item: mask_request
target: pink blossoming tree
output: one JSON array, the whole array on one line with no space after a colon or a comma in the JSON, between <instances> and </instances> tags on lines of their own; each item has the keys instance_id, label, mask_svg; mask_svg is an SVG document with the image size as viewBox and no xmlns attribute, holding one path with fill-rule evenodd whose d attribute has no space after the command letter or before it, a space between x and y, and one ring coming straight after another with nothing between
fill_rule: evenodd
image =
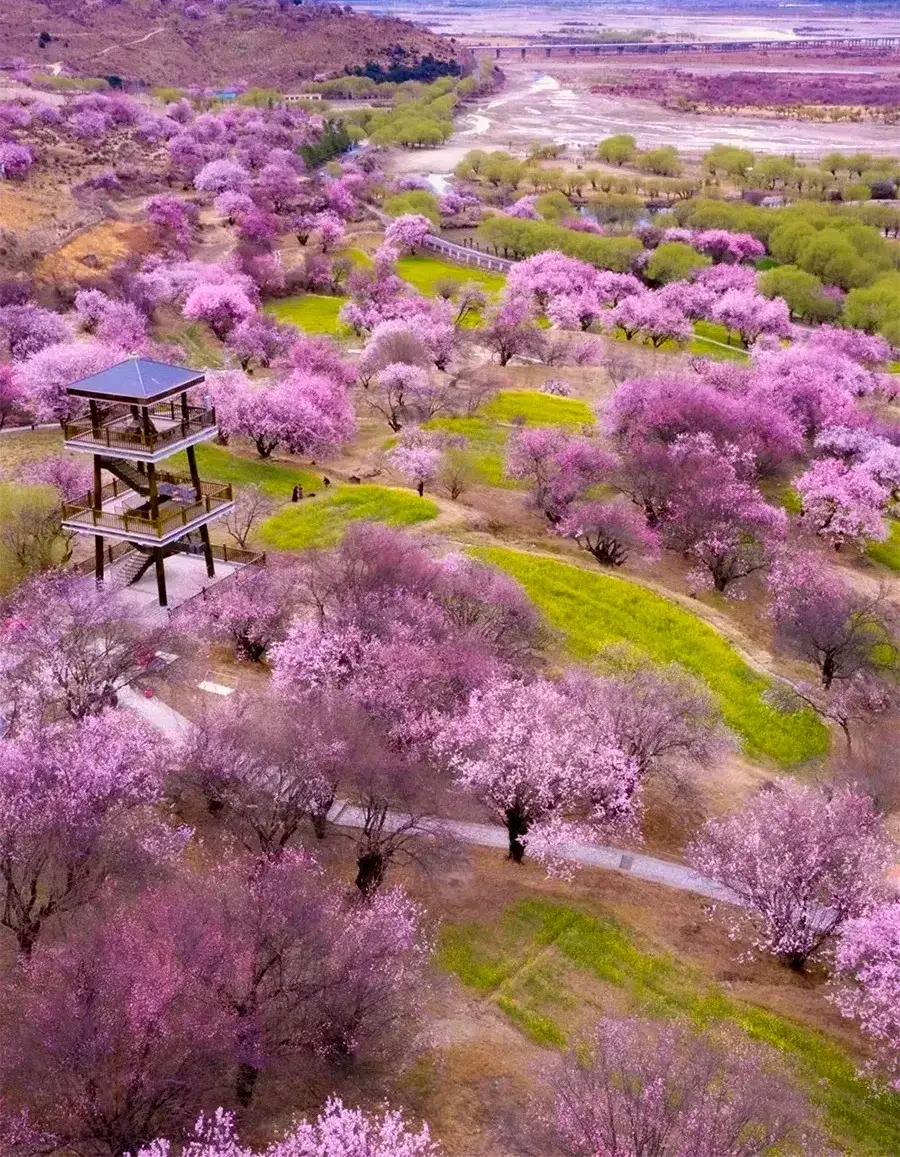
<instances>
[{"instance_id":1,"label":"pink blossoming tree","mask_svg":"<svg viewBox=\"0 0 900 1157\"><path fill-rule=\"evenodd\" d=\"M264 567L251 567L240 570L227 584L209 591L203 598L192 600L176 615L175 624L197 632L202 637L231 645L239 659L261 662L274 644L285 635L293 609L291 590L294 579L290 568L272 563Z\"/></svg>"},{"instance_id":2,"label":"pink blossoming tree","mask_svg":"<svg viewBox=\"0 0 900 1157\"><path fill-rule=\"evenodd\" d=\"M633 555L649 557L658 550L658 535L648 527L644 518L634 510L611 502L591 501L571 505L557 529L563 537L574 539L582 549L586 550L602 565L621 566Z\"/></svg>"},{"instance_id":3,"label":"pink blossoming tree","mask_svg":"<svg viewBox=\"0 0 900 1157\"><path fill-rule=\"evenodd\" d=\"M842 925L863 913L884 894L884 873L894 857L880 820L867 796L852 788L825 789L782 780L777 786L759 792L740 812L708 821L688 851L691 864L730 890L739 906L724 905L719 911L733 936L747 941L749 950L770 954L797 970L828 947Z\"/></svg>"},{"instance_id":4,"label":"pink blossoming tree","mask_svg":"<svg viewBox=\"0 0 900 1157\"><path fill-rule=\"evenodd\" d=\"M673 1025L655 1025L648 1021L604 1018L578 1051L569 1056L555 1083L555 1127L565 1152L573 1157L764 1157L773 1150L798 1157L814 1152L806 1144L812 1140L808 1106L764 1054L738 1041L715 1042Z\"/></svg>"},{"instance_id":5,"label":"pink blossoming tree","mask_svg":"<svg viewBox=\"0 0 900 1157\"><path fill-rule=\"evenodd\" d=\"M896 656L896 617L883 591L868 595L857 591L812 551L784 554L777 560L770 577L770 588L773 594L772 613L778 642L791 653L818 666L823 687L827 692L834 683L846 683L861 675L873 676L892 664Z\"/></svg>"},{"instance_id":6,"label":"pink blossoming tree","mask_svg":"<svg viewBox=\"0 0 900 1157\"><path fill-rule=\"evenodd\" d=\"M35 579L17 590L4 607L0 626L0 696L7 728L30 727L63 718L78 720L97 713L114 701L117 687L130 681L153 660L152 636L132 619L123 603L83 581L52 575Z\"/></svg>"},{"instance_id":7,"label":"pink blossoming tree","mask_svg":"<svg viewBox=\"0 0 900 1157\"><path fill-rule=\"evenodd\" d=\"M0 923L14 934L20 953L30 955L46 923L79 910L99 896L110 877L146 863L153 841L153 826L143 812L161 798L160 747L154 736L135 719L109 712L74 724L45 727L0 742Z\"/></svg>"},{"instance_id":8,"label":"pink blossoming tree","mask_svg":"<svg viewBox=\"0 0 900 1157\"><path fill-rule=\"evenodd\" d=\"M327 377L297 370L271 384L253 385L242 375L224 375L215 390L217 409L221 429L229 436L239 434L253 441L261 458L268 458L279 445L296 454L320 453L329 448L339 447L355 433L355 420L344 386Z\"/></svg>"},{"instance_id":9,"label":"pink blossoming tree","mask_svg":"<svg viewBox=\"0 0 900 1157\"><path fill-rule=\"evenodd\" d=\"M425 240L433 231L432 222L426 217L421 215L409 214L397 218L390 223L385 231L385 244L395 249L401 254L413 253L420 248Z\"/></svg>"},{"instance_id":10,"label":"pink blossoming tree","mask_svg":"<svg viewBox=\"0 0 900 1157\"><path fill-rule=\"evenodd\" d=\"M845 924L841 932L835 955L836 1004L844 1015L856 1019L863 1031L875 1043L881 1068L895 1089L900 1088L900 902L894 900L875 907Z\"/></svg>"},{"instance_id":11,"label":"pink blossoming tree","mask_svg":"<svg viewBox=\"0 0 900 1157\"><path fill-rule=\"evenodd\" d=\"M202 283L191 290L186 299L182 311L184 317L189 320L197 320L207 322L220 340L225 340L237 324L250 318L255 314L256 308L243 287L233 282L225 282L220 284Z\"/></svg>"},{"instance_id":12,"label":"pink blossoming tree","mask_svg":"<svg viewBox=\"0 0 900 1157\"><path fill-rule=\"evenodd\" d=\"M802 519L817 535L833 545L836 550L847 544L863 549L869 540L883 541L888 532L882 515L889 494L863 466L847 466L835 458L824 458L815 462L794 484L803 506Z\"/></svg>"},{"instance_id":13,"label":"pink blossoming tree","mask_svg":"<svg viewBox=\"0 0 900 1157\"><path fill-rule=\"evenodd\" d=\"M460 785L473 792L503 821L508 833L510 860L521 863L527 846L541 855L552 858L554 847L571 833L564 820L582 809L589 818L588 825L605 831L629 826L638 812L637 766L608 735L598 731L565 690L543 678L529 684L499 679L472 693L466 710L447 724L437 739L437 749L444 754Z\"/></svg>"},{"instance_id":14,"label":"pink blossoming tree","mask_svg":"<svg viewBox=\"0 0 900 1157\"><path fill-rule=\"evenodd\" d=\"M362 1110L347 1108L339 1098L331 1098L315 1121L301 1120L282 1139L263 1150L252 1151L239 1143L232 1115L220 1109L210 1118L201 1117L195 1128L193 1139L184 1152L184 1157L321 1157L326 1154L330 1157L439 1157L440 1149L432 1141L427 1125L417 1129L406 1121L401 1112L387 1109L377 1114L366 1114ZM169 1141L158 1139L140 1151L136 1157L174 1157L176 1150Z\"/></svg>"},{"instance_id":15,"label":"pink blossoming tree","mask_svg":"<svg viewBox=\"0 0 900 1157\"><path fill-rule=\"evenodd\" d=\"M616 465L616 458L594 441L574 436L557 427L525 428L510 440L505 470L510 477L530 482L534 504L554 525L562 519L569 505L584 495L590 487L609 479Z\"/></svg>"},{"instance_id":16,"label":"pink blossoming tree","mask_svg":"<svg viewBox=\"0 0 900 1157\"><path fill-rule=\"evenodd\" d=\"M69 327L59 314L29 303L8 305L0 309L0 338L14 361L23 361L43 350L56 344L66 342L70 336Z\"/></svg>"}]
</instances>

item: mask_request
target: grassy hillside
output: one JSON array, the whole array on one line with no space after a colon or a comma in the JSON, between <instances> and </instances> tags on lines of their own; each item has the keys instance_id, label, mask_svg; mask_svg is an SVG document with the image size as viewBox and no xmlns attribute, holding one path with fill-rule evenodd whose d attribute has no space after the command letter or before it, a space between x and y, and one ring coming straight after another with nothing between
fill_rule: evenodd
<instances>
[{"instance_id":1,"label":"grassy hillside","mask_svg":"<svg viewBox=\"0 0 900 1157\"><path fill-rule=\"evenodd\" d=\"M725 722L742 738L748 755L788 766L825 754L828 744L828 732L811 710L784 714L768 704L764 697L770 681L750 667L716 630L672 601L628 580L583 570L577 566L500 547L476 549L477 556L516 577L555 628L562 632L574 657L590 661L603 646L625 643L658 663L677 662L706 683L719 698Z\"/></svg>"},{"instance_id":2,"label":"grassy hillside","mask_svg":"<svg viewBox=\"0 0 900 1157\"><path fill-rule=\"evenodd\" d=\"M683 1018L698 1026L732 1029L781 1053L788 1068L822 1114L824 1126L834 1140L856 1154L896 1154L900 1145L900 1098L894 1093L876 1097L870 1085L858 1076L854 1059L831 1037L788 1017L736 998L725 988L651 943L614 918L598 916L549 899L526 897L508 907L499 922L443 924L438 955L443 967L484 998L494 1003L526 1037L540 1046L562 1048L571 1042L583 1021L605 1014L613 1006L660 1018Z\"/></svg>"}]
</instances>

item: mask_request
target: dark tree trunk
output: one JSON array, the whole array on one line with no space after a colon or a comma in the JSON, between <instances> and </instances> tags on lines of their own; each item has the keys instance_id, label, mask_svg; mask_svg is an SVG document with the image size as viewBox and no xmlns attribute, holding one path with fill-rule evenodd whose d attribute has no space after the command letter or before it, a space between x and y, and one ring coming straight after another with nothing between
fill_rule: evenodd
<instances>
[{"instance_id":1,"label":"dark tree trunk","mask_svg":"<svg viewBox=\"0 0 900 1157\"><path fill-rule=\"evenodd\" d=\"M247 1108L252 1102L259 1075L259 1069L255 1066L245 1062L240 1062L235 1082L235 1096L237 1101L243 1108Z\"/></svg>"},{"instance_id":2,"label":"dark tree trunk","mask_svg":"<svg viewBox=\"0 0 900 1157\"><path fill-rule=\"evenodd\" d=\"M363 897L367 899L372 897L383 882L387 865L384 856L377 852L371 852L358 857L357 862L358 869L355 883Z\"/></svg>"},{"instance_id":3,"label":"dark tree trunk","mask_svg":"<svg viewBox=\"0 0 900 1157\"><path fill-rule=\"evenodd\" d=\"M525 853L525 846L522 840L529 830L529 825L520 808L508 808L506 814L506 822L509 843L508 848L508 858L516 863L522 863Z\"/></svg>"},{"instance_id":4,"label":"dark tree trunk","mask_svg":"<svg viewBox=\"0 0 900 1157\"><path fill-rule=\"evenodd\" d=\"M311 813L310 818L315 835L317 839L322 840L326 839L327 829L327 816L334 802L334 794L324 803L322 807Z\"/></svg>"},{"instance_id":5,"label":"dark tree trunk","mask_svg":"<svg viewBox=\"0 0 900 1157\"><path fill-rule=\"evenodd\" d=\"M826 654L823 659L821 670L822 670L822 683L825 689L830 689L835 675L835 657L831 654Z\"/></svg>"},{"instance_id":6,"label":"dark tree trunk","mask_svg":"<svg viewBox=\"0 0 900 1157\"><path fill-rule=\"evenodd\" d=\"M28 960L31 956L39 935L40 925L32 923L26 927L19 929L16 934L18 943L19 951L23 959Z\"/></svg>"}]
</instances>

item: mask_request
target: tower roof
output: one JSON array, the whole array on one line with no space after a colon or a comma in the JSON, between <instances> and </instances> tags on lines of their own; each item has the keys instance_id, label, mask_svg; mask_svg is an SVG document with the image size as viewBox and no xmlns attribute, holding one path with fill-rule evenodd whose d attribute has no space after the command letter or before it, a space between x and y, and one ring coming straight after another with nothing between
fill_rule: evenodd
<instances>
[{"instance_id":1,"label":"tower roof","mask_svg":"<svg viewBox=\"0 0 900 1157\"><path fill-rule=\"evenodd\" d=\"M204 381L205 374L200 371L141 358L133 357L70 385L67 392L74 396L145 405L179 394L191 387Z\"/></svg>"}]
</instances>

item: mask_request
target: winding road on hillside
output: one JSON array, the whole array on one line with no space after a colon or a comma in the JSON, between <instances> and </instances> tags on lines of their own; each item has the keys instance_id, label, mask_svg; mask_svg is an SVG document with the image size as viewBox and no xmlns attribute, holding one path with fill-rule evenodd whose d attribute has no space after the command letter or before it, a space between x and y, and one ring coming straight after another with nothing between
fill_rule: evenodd
<instances>
[{"instance_id":1,"label":"winding road on hillside","mask_svg":"<svg viewBox=\"0 0 900 1157\"><path fill-rule=\"evenodd\" d=\"M160 27L151 31L138 39L119 45L111 45L96 54L99 57L105 56L110 52L118 48L128 48L142 44L165 31L165 27Z\"/></svg>"}]
</instances>

